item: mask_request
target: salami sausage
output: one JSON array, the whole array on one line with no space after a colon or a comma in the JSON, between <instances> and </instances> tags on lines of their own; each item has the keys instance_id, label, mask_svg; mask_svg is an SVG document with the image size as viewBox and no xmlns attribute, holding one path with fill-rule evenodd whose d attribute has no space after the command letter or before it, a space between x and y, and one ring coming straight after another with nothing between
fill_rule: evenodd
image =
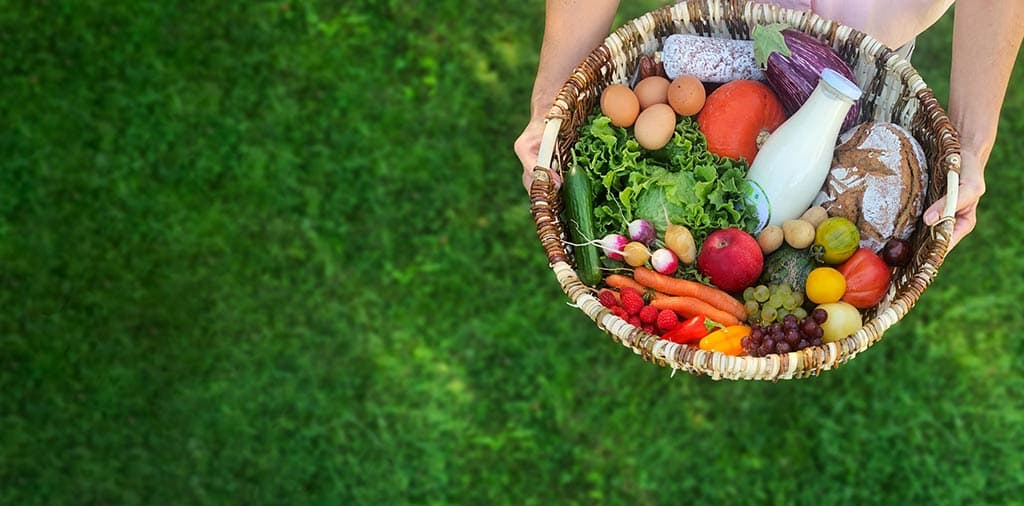
<instances>
[{"instance_id":1,"label":"salami sausage","mask_svg":"<svg viewBox=\"0 0 1024 506\"><path fill-rule=\"evenodd\" d=\"M738 79L765 81L765 75L756 63L753 50L753 41L717 38L680 34L673 34L668 37L664 44L662 58L666 74L670 80L682 75L691 75L704 82L723 83Z\"/></svg>"}]
</instances>

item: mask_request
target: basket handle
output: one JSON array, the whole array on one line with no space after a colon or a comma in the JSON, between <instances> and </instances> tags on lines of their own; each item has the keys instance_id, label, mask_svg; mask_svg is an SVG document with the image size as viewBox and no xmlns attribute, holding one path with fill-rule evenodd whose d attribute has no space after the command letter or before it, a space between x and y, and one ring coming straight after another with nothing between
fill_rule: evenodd
<instances>
[{"instance_id":1,"label":"basket handle","mask_svg":"<svg viewBox=\"0 0 1024 506\"><path fill-rule=\"evenodd\" d=\"M951 170L947 174L947 183L946 200L942 214L942 218L953 218L955 221L955 216L958 200L959 176L959 172Z\"/></svg>"},{"instance_id":2,"label":"basket handle","mask_svg":"<svg viewBox=\"0 0 1024 506\"><path fill-rule=\"evenodd\" d=\"M530 188L531 210L537 229L538 236L551 264L562 262L567 262L567 256L561 241L556 213L552 205L552 199L556 196L553 178L552 160L557 137L563 118L550 118L545 121L545 128L541 141L536 164L533 170L533 181Z\"/></svg>"},{"instance_id":3,"label":"basket handle","mask_svg":"<svg viewBox=\"0 0 1024 506\"><path fill-rule=\"evenodd\" d=\"M539 148L535 171L538 169L551 169L555 143L563 118L557 117L545 119L545 127Z\"/></svg>"},{"instance_id":4,"label":"basket handle","mask_svg":"<svg viewBox=\"0 0 1024 506\"><path fill-rule=\"evenodd\" d=\"M956 220L956 213L958 200L959 178L959 163L958 160L953 163L956 165L956 170L948 170L946 176L946 200L939 219L929 227L929 232L932 239L936 241L941 241L944 245L943 250L948 251L948 244L951 239Z\"/></svg>"}]
</instances>

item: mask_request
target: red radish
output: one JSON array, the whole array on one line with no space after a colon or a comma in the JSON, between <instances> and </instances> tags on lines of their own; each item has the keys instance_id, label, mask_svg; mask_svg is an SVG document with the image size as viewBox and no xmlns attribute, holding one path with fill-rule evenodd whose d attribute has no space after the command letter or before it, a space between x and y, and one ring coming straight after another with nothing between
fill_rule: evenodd
<instances>
[{"instance_id":1,"label":"red radish","mask_svg":"<svg viewBox=\"0 0 1024 506\"><path fill-rule=\"evenodd\" d=\"M624 261L623 252L629 241L626 237L620 234L608 234L600 241L600 245L606 257L615 261Z\"/></svg>"},{"instance_id":2,"label":"red radish","mask_svg":"<svg viewBox=\"0 0 1024 506\"><path fill-rule=\"evenodd\" d=\"M677 256L670 250L666 248L660 248L652 253L650 260L654 270L661 274L665 274L669 275L675 273L678 267L679 262Z\"/></svg>"}]
</instances>

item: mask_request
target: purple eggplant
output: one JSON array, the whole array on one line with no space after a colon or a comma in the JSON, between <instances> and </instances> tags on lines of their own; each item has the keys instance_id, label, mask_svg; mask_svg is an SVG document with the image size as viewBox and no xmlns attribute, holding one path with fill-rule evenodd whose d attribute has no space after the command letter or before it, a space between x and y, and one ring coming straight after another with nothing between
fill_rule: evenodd
<instances>
[{"instance_id":1,"label":"purple eggplant","mask_svg":"<svg viewBox=\"0 0 1024 506\"><path fill-rule=\"evenodd\" d=\"M755 54L760 65L765 68L765 74L769 84L777 94L788 114L792 114L803 105L819 82L821 73L824 68L831 68L851 81L856 82L851 66L834 50L827 44L803 32L792 29L783 29L783 25L756 26L753 35L755 43ZM842 127L843 132L858 123L859 101L850 108Z\"/></svg>"}]
</instances>

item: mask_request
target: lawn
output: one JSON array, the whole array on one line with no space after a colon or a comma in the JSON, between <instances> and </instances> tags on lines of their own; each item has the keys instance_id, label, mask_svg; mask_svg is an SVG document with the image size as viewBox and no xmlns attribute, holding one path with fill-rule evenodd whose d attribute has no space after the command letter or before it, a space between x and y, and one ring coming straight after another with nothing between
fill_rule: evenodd
<instances>
[{"instance_id":1,"label":"lawn","mask_svg":"<svg viewBox=\"0 0 1024 506\"><path fill-rule=\"evenodd\" d=\"M783 382L717 382L653 366L621 347L565 302L537 240L512 143L524 124L543 23L543 2L326 2L77 2L4 2L0 22L0 504L1003 504L1024 502L1024 368L1021 207L1024 113L1024 64L1018 64L1002 117L977 231L952 253L915 308L876 345L844 366L811 379ZM920 38L914 64L945 102L951 17ZM645 0L622 6L619 23L658 4Z\"/></svg>"}]
</instances>

